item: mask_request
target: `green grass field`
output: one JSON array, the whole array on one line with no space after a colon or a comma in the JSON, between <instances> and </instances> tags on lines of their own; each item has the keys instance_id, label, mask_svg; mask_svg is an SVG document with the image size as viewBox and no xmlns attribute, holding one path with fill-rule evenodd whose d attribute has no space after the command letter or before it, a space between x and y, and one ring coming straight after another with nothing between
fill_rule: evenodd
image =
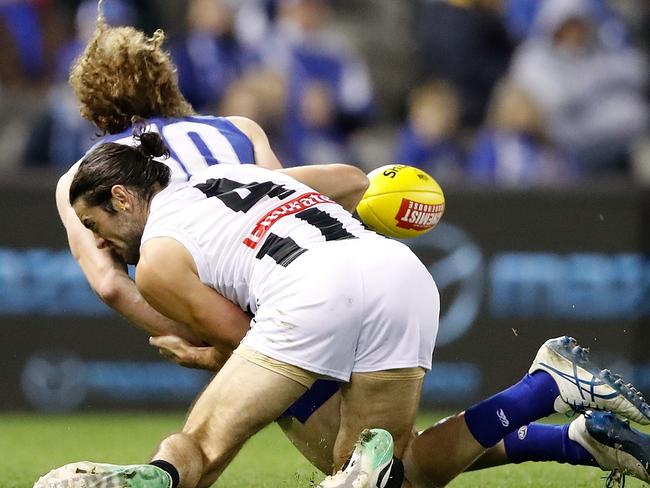
<instances>
[{"instance_id":1,"label":"green grass field","mask_svg":"<svg viewBox=\"0 0 650 488\"><path fill-rule=\"evenodd\" d=\"M96 414L49 416L26 414L0 415L0 488L30 488L38 477L52 468L74 461L89 460L113 463L134 463L146 461L153 451L158 441L181 426L183 414ZM277 426L273 424L250 441L215 486L227 488L307 488L311 479L322 479L287 441ZM604 487L603 472L598 469L568 466L550 463L528 463L490 469L462 475L449 486L453 488L486 487L502 488L527 487ZM439 416L423 415L418 422L421 427L427 426ZM627 488L647 486L636 480L628 479Z\"/></svg>"}]
</instances>

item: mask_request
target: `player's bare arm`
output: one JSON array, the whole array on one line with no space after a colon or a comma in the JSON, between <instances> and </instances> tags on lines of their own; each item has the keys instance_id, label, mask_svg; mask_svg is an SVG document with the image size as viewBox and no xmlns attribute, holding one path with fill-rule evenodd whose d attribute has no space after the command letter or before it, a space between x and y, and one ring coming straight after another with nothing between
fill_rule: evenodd
<instances>
[{"instance_id":1,"label":"player's bare arm","mask_svg":"<svg viewBox=\"0 0 650 488\"><path fill-rule=\"evenodd\" d=\"M334 200L349 212L353 212L367 189L369 182L367 176L358 168L345 164L324 164L280 169L279 171L288 175L327 196Z\"/></svg>"},{"instance_id":2,"label":"player's bare arm","mask_svg":"<svg viewBox=\"0 0 650 488\"><path fill-rule=\"evenodd\" d=\"M68 199L69 187L77 167L76 165L59 179L56 190L56 202L60 218L66 230L70 250L79 264L91 287L103 302L122 315L129 321L153 336L175 334L195 344L199 343L198 338L182 325L160 314L145 301L128 275L125 263L107 248L98 249L94 234L83 226L70 204Z\"/></svg>"},{"instance_id":3,"label":"player's bare arm","mask_svg":"<svg viewBox=\"0 0 650 488\"><path fill-rule=\"evenodd\" d=\"M264 131L257 123L252 120L245 117L236 116L226 117L232 123L250 139L254 147L255 162L259 166L269 169L281 169L282 165L270 146L269 140Z\"/></svg>"},{"instance_id":4,"label":"player's bare arm","mask_svg":"<svg viewBox=\"0 0 650 488\"><path fill-rule=\"evenodd\" d=\"M267 136L261 127L253 120L243 117L227 117L230 121L244 133L253 143L256 163L260 166L272 169L276 169L289 175L310 187L330 197L350 212L354 210L368 186L368 178L359 168L345 164L332 164L314 165L292 168L283 168L270 146Z\"/></svg>"},{"instance_id":5,"label":"player's bare arm","mask_svg":"<svg viewBox=\"0 0 650 488\"><path fill-rule=\"evenodd\" d=\"M164 237L151 239L142 246L140 258L136 272L136 284L138 289L149 303L160 313L188 326L194 334L198 335L205 343L210 344L228 353L236 347L249 329L250 317L236 305L200 281L194 261L189 252L176 240Z\"/></svg>"}]
</instances>

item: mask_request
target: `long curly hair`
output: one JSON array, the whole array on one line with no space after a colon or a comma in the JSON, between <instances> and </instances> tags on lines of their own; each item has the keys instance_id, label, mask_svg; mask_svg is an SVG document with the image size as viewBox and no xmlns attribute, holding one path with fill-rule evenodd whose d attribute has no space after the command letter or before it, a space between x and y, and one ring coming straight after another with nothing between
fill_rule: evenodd
<instances>
[{"instance_id":1,"label":"long curly hair","mask_svg":"<svg viewBox=\"0 0 650 488\"><path fill-rule=\"evenodd\" d=\"M122 132L130 126L134 118L165 117L181 117L195 114L193 108L182 95L178 87L176 71L168 53L161 48L166 36L162 30L157 30L151 38L133 27L111 27L106 24L103 12L103 0L98 2L98 14L96 31L83 53L75 62L71 70L69 81L79 101L81 115L96 125L101 132L112 134Z\"/></svg>"}]
</instances>

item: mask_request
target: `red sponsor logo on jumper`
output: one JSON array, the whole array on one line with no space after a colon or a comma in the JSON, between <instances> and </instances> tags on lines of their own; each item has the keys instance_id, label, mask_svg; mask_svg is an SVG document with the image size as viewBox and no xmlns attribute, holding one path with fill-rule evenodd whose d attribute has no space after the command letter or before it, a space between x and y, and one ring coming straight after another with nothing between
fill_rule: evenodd
<instances>
[{"instance_id":1,"label":"red sponsor logo on jumper","mask_svg":"<svg viewBox=\"0 0 650 488\"><path fill-rule=\"evenodd\" d=\"M324 203L335 203L333 200L326 196L315 192L303 194L287 202L283 203L272 210L259 220L249 234L242 242L247 246L254 249L262 239L273 224L283 217L294 214L319 204Z\"/></svg>"},{"instance_id":2,"label":"red sponsor logo on jumper","mask_svg":"<svg viewBox=\"0 0 650 488\"><path fill-rule=\"evenodd\" d=\"M397 227L405 229L424 230L428 229L436 225L439 221L444 211L444 203L438 204L429 204L421 203L406 199L402 199L400 207L395 217L397 221Z\"/></svg>"}]
</instances>

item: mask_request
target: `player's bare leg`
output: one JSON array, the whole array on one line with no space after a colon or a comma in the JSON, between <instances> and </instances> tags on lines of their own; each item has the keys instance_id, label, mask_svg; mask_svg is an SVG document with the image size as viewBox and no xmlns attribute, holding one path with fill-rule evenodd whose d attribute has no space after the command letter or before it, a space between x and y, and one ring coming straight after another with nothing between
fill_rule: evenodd
<instances>
[{"instance_id":1,"label":"player's bare leg","mask_svg":"<svg viewBox=\"0 0 650 488\"><path fill-rule=\"evenodd\" d=\"M231 454L222 465L210 471L204 473L199 482L197 483L196 488L208 488L212 486L218 479L222 475L224 471L230 463L235 457L238 454L239 450L235 450Z\"/></svg>"},{"instance_id":2,"label":"player's bare leg","mask_svg":"<svg viewBox=\"0 0 650 488\"><path fill-rule=\"evenodd\" d=\"M467 467L465 471L471 471L489 468L511 463L512 462L507 455L503 439L492 447L484 450L479 456L471 465ZM441 425L447 421L452 419L453 416L449 416L438 421L435 426ZM426 431L422 431L420 432L414 432L411 439L411 443L415 441L419 435ZM407 451L411 447L407 447Z\"/></svg>"},{"instance_id":3,"label":"player's bare leg","mask_svg":"<svg viewBox=\"0 0 650 488\"><path fill-rule=\"evenodd\" d=\"M465 470L485 452L486 448L479 443L468 429L463 413L446 418L421 433L410 443L404 457L404 466L409 480L415 487L433 487L444 486L456 476ZM435 468L432 462L437 459L445 462L437 462Z\"/></svg>"},{"instance_id":4,"label":"player's bare leg","mask_svg":"<svg viewBox=\"0 0 650 488\"><path fill-rule=\"evenodd\" d=\"M333 450L340 423L340 392L337 391L314 411L308 414L308 419L301 421L301 415L305 414L303 410L294 411L298 417L284 415L276 421L287 437L307 460L324 474L331 474L333 463ZM224 470L225 466L204 474L198 484L198 488L211 487ZM324 394L321 386L318 395L310 397L301 407L305 407L313 401L316 406L320 401L320 397ZM237 453L233 453L233 458Z\"/></svg>"},{"instance_id":5,"label":"player's bare leg","mask_svg":"<svg viewBox=\"0 0 650 488\"><path fill-rule=\"evenodd\" d=\"M150 465L119 466L85 462L68 465L53 471L39 480L36 485L41 488L60 485L76 487L109 485L127 488L193 488L208 486L225 468L249 437L276 419L307 390L307 386L294 379L256 364L235 353L200 395L189 414L183 431L170 436L162 442ZM301 377L313 382L309 374L296 368Z\"/></svg>"},{"instance_id":6,"label":"player's bare leg","mask_svg":"<svg viewBox=\"0 0 650 488\"><path fill-rule=\"evenodd\" d=\"M331 474L334 464L333 451L340 424L340 407L341 395L339 391L323 404L303 423L294 418L282 418L277 422L288 438L307 460L324 474Z\"/></svg>"},{"instance_id":7,"label":"player's bare leg","mask_svg":"<svg viewBox=\"0 0 650 488\"><path fill-rule=\"evenodd\" d=\"M505 450L504 442L502 441L496 445L488 449L475 460L465 471L471 471L489 468L511 463L512 462L509 458Z\"/></svg>"},{"instance_id":8,"label":"player's bare leg","mask_svg":"<svg viewBox=\"0 0 650 488\"><path fill-rule=\"evenodd\" d=\"M353 373L349 383L343 385L341 389L340 427L334 448L334 467L340 467L347 459L361 432L370 426L384 429L390 432L393 438L395 456L401 458L410 439L419 403L422 384L422 379L404 380L378 378L375 373Z\"/></svg>"},{"instance_id":9,"label":"player's bare leg","mask_svg":"<svg viewBox=\"0 0 650 488\"><path fill-rule=\"evenodd\" d=\"M318 486L324 488L340 488L380 486L394 487L409 486L404 480L404 471L400 460L413 433L413 425L418 407L422 383L423 370L419 368L409 368L405 370L395 370L367 373L353 373L349 383L341 387L340 427L334 447L334 463L335 468L347 463L343 471L327 478ZM370 426L375 426L379 429L365 430Z\"/></svg>"},{"instance_id":10,"label":"player's bare leg","mask_svg":"<svg viewBox=\"0 0 650 488\"><path fill-rule=\"evenodd\" d=\"M168 462L177 469L180 477L179 488L195 488L204 474L219 472L224 468L248 438L280 416L307 388L303 385L278 373L257 365L235 354L231 357L197 400L189 415L181 434L176 434L163 441L154 459ZM188 451L201 460L186 465L186 455Z\"/></svg>"}]
</instances>

